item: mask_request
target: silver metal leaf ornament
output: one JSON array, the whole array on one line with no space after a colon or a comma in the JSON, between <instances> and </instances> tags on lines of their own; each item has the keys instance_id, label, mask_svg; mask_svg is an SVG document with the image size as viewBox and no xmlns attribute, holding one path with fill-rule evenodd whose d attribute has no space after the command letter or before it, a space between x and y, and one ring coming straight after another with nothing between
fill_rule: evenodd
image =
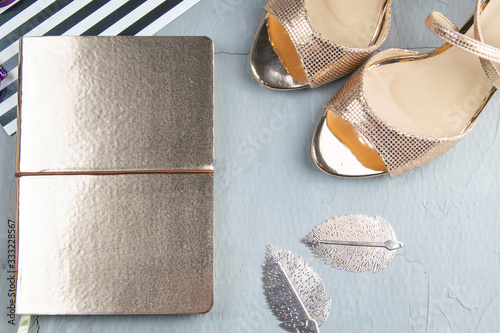
<instances>
[{"instance_id":1,"label":"silver metal leaf ornament","mask_svg":"<svg viewBox=\"0 0 500 333\"><path fill-rule=\"evenodd\" d=\"M319 328L328 317L331 307L331 299L327 296L324 284L319 276L305 260L289 251L282 250L270 245L267 249L266 259L263 265L263 287L268 305L272 312L281 322L280 327L289 332L298 333L319 333Z\"/></svg>"},{"instance_id":2,"label":"silver metal leaf ornament","mask_svg":"<svg viewBox=\"0 0 500 333\"><path fill-rule=\"evenodd\" d=\"M362 272L369 271L378 272L387 266L393 259L397 249L402 248L403 244L397 241L395 233L389 223L379 216L372 217L356 214L332 218L317 227L301 241L312 250L316 257L322 260L327 264L340 269L350 272Z\"/></svg>"}]
</instances>

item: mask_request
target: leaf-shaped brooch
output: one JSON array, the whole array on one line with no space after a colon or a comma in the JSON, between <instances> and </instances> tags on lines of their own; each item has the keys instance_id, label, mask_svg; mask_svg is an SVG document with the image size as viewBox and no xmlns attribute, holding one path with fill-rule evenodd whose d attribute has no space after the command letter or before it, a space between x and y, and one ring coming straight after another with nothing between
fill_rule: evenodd
<instances>
[{"instance_id":1,"label":"leaf-shaped brooch","mask_svg":"<svg viewBox=\"0 0 500 333\"><path fill-rule=\"evenodd\" d=\"M296 333L319 333L319 328L328 317L331 307L331 299L327 296L324 284L319 276L305 260L289 251L282 250L270 245L268 247L265 261L263 265L263 287L268 305L274 315L282 322L280 325L285 331Z\"/></svg>"},{"instance_id":2,"label":"leaf-shaped brooch","mask_svg":"<svg viewBox=\"0 0 500 333\"><path fill-rule=\"evenodd\" d=\"M351 272L363 272L372 270L377 272L383 269L393 260L396 250L402 247L402 243L397 241L395 234L391 226L382 218L377 216L373 217L357 214L337 217L328 220L324 223L317 226L312 232L302 239L302 242L310 248L316 257L322 260L328 265Z\"/></svg>"}]
</instances>

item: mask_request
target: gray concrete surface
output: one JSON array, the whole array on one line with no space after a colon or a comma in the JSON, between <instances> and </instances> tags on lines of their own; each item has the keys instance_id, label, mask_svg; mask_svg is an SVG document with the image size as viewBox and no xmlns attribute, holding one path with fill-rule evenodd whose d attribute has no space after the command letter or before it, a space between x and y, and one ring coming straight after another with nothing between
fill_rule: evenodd
<instances>
[{"instance_id":1,"label":"gray concrete surface","mask_svg":"<svg viewBox=\"0 0 500 333\"><path fill-rule=\"evenodd\" d=\"M310 141L323 105L341 85L343 80L314 90L285 93L264 89L253 79L248 65L251 42L262 17L264 0L202 0L199 4L161 31L159 35L207 35L215 42L215 154L216 158L215 217L215 306L209 314L184 316L86 317L40 317L31 331L48 332L228 332L235 333L258 332L281 332L277 321L267 308L261 286L261 268L267 244L291 250L307 259L321 276L332 299L332 313L322 328L322 332L498 332L500 325L500 207L499 171L500 155L500 99L495 96L482 115L474 132L446 155L418 169L393 179L386 177L363 180L345 180L327 176L316 168L310 156ZM352 274L332 269L317 259L298 241L316 225L331 217L348 213L377 214L387 219L405 246L386 269L379 273ZM441 44L425 27L423 21L431 10L442 11L460 25L473 11L474 0L394 0L392 32L383 47L405 47L421 51ZM1 302L4 313L8 301L5 262L7 219L12 217L14 182L12 175L14 168L15 138L0 133L1 202L0 247L2 255ZM2 315L0 332L15 332Z\"/></svg>"}]
</instances>

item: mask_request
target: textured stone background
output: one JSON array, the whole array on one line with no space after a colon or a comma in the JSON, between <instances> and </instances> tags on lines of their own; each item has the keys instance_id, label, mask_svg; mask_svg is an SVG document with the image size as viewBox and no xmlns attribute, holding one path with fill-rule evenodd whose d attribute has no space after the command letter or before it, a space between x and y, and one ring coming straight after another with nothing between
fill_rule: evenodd
<instances>
[{"instance_id":1,"label":"textured stone background","mask_svg":"<svg viewBox=\"0 0 500 333\"><path fill-rule=\"evenodd\" d=\"M90 317L38 317L39 332L282 332L267 307L261 291L261 268L267 243L288 249L308 260L321 276L333 301L330 317L322 327L323 332L493 332L500 328L500 207L499 171L500 153L500 99L495 96L482 115L474 132L449 153L423 167L393 179L386 177L364 180L344 180L327 176L316 168L310 156L310 141L323 105L341 85L343 80L315 90L284 93L264 89L253 79L248 65L251 42L262 17L264 0L202 0L199 4L161 31L159 35L208 35L215 42L215 130L216 182L215 223L215 306L209 314L185 316ZM379 273L352 274L332 269L314 258L299 240L316 225L331 217L348 213L360 213L383 216L391 223L398 237L405 245L388 268ZM425 50L442 44L425 27L423 21L431 10L443 11L460 26L473 10L474 0L394 0L392 30L384 48L397 47ZM8 302L5 263L7 219L13 218L15 137L8 137L0 130L0 169L1 199L0 250L2 269L0 284L0 304L4 313ZM1 313L0 332L15 332Z\"/></svg>"}]
</instances>

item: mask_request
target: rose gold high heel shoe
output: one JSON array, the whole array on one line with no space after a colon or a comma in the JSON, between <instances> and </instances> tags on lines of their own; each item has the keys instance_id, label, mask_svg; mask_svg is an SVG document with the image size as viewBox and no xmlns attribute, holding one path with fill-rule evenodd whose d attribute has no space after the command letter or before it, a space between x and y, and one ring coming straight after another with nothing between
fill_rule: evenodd
<instances>
[{"instance_id":1,"label":"rose gold high heel shoe","mask_svg":"<svg viewBox=\"0 0 500 333\"><path fill-rule=\"evenodd\" d=\"M325 111L317 126L312 145L313 159L321 170L332 175L344 177L367 177L385 174L395 176L420 166L447 152L473 129L477 118L500 85L500 73L493 63L500 63L500 6L500 0L478 0L475 13L460 31L450 20L440 13L432 12L426 21L427 28L448 43L429 53L420 53L397 49L386 50L373 56L352 76L325 107Z\"/></svg>"},{"instance_id":2,"label":"rose gold high heel shoe","mask_svg":"<svg viewBox=\"0 0 500 333\"><path fill-rule=\"evenodd\" d=\"M386 38L390 28L391 14L390 7L392 0L269 0L263 8L267 13L256 35L251 52L251 68L255 77L260 84L271 89L286 90L317 87L343 77L356 69L379 48Z\"/></svg>"}]
</instances>

